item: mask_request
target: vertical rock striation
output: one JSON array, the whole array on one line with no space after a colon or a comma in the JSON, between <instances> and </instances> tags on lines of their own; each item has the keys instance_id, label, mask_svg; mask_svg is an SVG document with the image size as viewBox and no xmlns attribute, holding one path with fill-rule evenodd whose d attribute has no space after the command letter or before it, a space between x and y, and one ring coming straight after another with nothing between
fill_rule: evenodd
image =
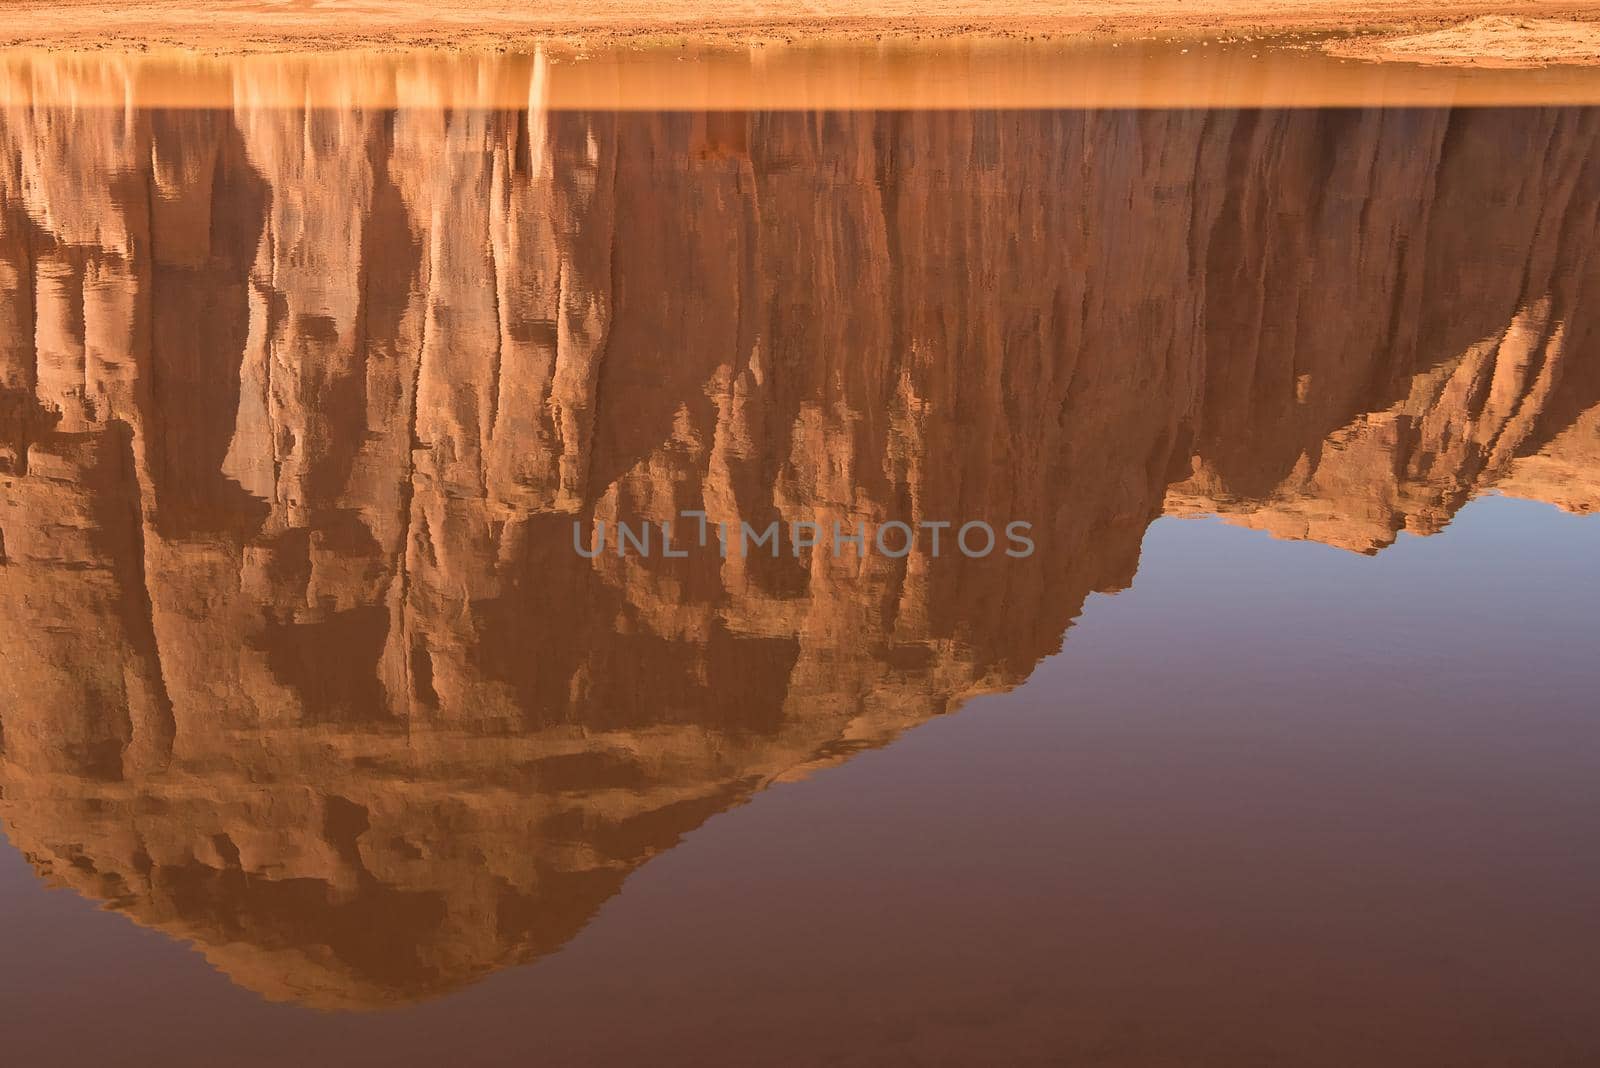
<instances>
[{"instance_id":1,"label":"vertical rock striation","mask_svg":"<svg viewBox=\"0 0 1600 1068\"><path fill-rule=\"evenodd\" d=\"M270 996L346 1008L429 996L563 944L639 863L766 783L878 743L976 693L1018 684L1058 643L1089 594L1130 584L1145 526L1164 512L1213 511L1284 534L1375 552L1400 530L1437 531L1469 496L1496 485L1580 511L1596 507L1598 116L1584 111L593 114L563 112L264 108L244 84L229 112L16 108L0 114L0 613L0 816L41 872L199 945L235 979ZM886 523L1030 522L1037 553L972 559L923 535L912 553L790 552L579 555L572 537L671 521L680 547L696 534L688 509L730 529L806 522L874 535Z\"/></svg>"}]
</instances>

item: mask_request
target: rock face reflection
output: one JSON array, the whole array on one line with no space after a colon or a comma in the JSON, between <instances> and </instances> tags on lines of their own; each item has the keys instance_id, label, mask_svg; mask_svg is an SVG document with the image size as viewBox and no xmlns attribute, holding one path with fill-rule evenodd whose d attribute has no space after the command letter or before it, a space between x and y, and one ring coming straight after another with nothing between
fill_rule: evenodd
<instances>
[{"instance_id":1,"label":"rock face reflection","mask_svg":"<svg viewBox=\"0 0 1600 1068\"><path fill-rule=\"evenodd\" d=\"M974 694L1014 685L1055 648L1089 595L1131 583L1145 526L1162 513L1213 512L1277 533L1373 553L1402 531L1436 532L1470 496L1492 486L1578 511L1600 507L1600 260L1600 114L1578 111L609 114L418 110L253 109L152 112L41 107L0 113L0 663L0 819L42 874L199 946L232 979L267 996L329 1007L374 1006L430 996L561 946L644 860L765 784L870 747ZM1031 521L1039 551L1028 559L872 555L579 557L571 525L669 519L688 508L722 522Z\"/></svg>"}]
</instances>

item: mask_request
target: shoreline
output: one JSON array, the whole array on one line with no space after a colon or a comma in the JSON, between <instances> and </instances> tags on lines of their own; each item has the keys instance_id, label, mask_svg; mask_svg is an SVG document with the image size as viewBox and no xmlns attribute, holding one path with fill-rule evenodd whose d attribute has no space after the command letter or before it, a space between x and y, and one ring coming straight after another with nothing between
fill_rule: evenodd
<instances>
[{"instance_id":1,"label":"shoreline","mask_svg":"<svg viewBox=\"0 0 1600 1068\"><path fill-rule=\"evenodd\" d=\"M347 107L716 112L805 110L1142 109L1600 106L1600 66L1567 66L1506 70L1494 66L1367 62L1336 56L1331 47L1361 44L1359 36L1128 40L1016 40L967 37L934 43L909 41L589 48L537 45L528 52L375 49L215 56L169 49L148 52L0 50L0 109L61 105L79 108Z\"/></svg>"},{"instance_id":2,"label":"shoreline","mask_svg":"<svg viewBox=\"0 0 1600 1068\"><path fill-rule=\"evenodd\" d=\"M370 51L503 52L556 44L579 48L772 44L801 45L851 42L983 39L1107 42L1132 39L1320 35L1335 33L1355 37L1336 54L1360 60L1459 65L1524 66L1600 63L1600 0L1573 3L1485 2L1340 3L1336 0L1085 0L997 0L973 14L971 0L873 0L867 3L813 0L797 12L796 5L765 0L734 0L706 18L702 5L681 0L646 3L641 0L551 0L535 12L504 0L319 0L150 0L10 0L0 48L66 52L178 50L213 56Z\"/></svg>"}]
</instances>

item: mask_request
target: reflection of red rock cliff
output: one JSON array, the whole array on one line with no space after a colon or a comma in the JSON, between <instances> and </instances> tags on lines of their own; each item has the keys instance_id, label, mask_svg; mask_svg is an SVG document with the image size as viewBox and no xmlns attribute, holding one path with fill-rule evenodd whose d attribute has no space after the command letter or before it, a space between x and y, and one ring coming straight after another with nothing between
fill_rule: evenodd
<instances>
[{"instance_id":1,"label":"reflection of red rock cliff","mask_svg":"<svg viewBox=\"0 0 1600 1068\"><path fill-rule=\"evenodd\" d=\"M1400 529L1432 534L1473 494L1518 469L1544 471L1553 440L1600 404L1597 317L1590 311L1600 268L1584 250L1596 234L1600 162L1592 150L1599 124L1591 111L1340 114L1305 134L1309 143L1299 157L1329 174L1302 188L1322 191L1314 200L1239 192L1223 212L1209 274L1207 413L1189 479L1173 487L1167 503L1172 511L1217 511L1285 537L1308 537L1368 553L1389 544ZM1504 157L1528 161L1516 169L1495 164Z\"/></svg>"},{"instance_id":2,"label":"reflection of red rock cliff","mask_svg":"<svg viewBox=\"0 0 1600 1068\"><path fill-rule=\"evenodd\" d=\"M1594 362L1594 117L1569 113L1134 113L629 115L254 110L226 113L16 112L0 130L0 602L14 635L0 650L2 812L11 836L51 876L196 943L241 982L271 995L339 1007L424 996L561 944L641 861L765 782L879 742L976 692L1015 684L1055 647L1089 592L1131 582L1143 529L1164 507L1221 509L1284 532L1370 549L1402 527L1436 529L1469 494L1503 476L1570 506L1593 492ZM580 558L571 548L572 522L664 520L686 508L726 523L1030 520L1040 550L1031 560L935 558ZM1540 163L1511 177L1483 163L1503 150Z\"/></svg>"}]
</instances>

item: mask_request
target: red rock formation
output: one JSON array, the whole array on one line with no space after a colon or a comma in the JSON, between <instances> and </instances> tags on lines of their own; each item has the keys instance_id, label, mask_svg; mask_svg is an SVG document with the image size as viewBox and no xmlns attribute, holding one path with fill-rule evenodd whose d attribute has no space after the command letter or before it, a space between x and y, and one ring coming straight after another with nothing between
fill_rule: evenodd
<instances>
[{"instance_id":1,"label":"red rock formation","mask_svg":"<svg viewBox=\"0 0 1600 1068\"><path fill-rule=\"evenodd\" d=\"M878 743L975 693L1018 684L1058 643L1089 593L1131 583L1145 526L1164 510L1219 510L1279 532L1372 550L1406 527L1428 532L1497 478L1574 508L1593 498L1597 377L1594 345L1597 119L1583 113L784 113L728 115L256 109L245 92L232 112L6 111L0 130L0 601L12 635L0 649L0 810L11 838L48 876L196 944L237 980L269 996L345 1008L428 996L563 944L641 861L766 783ZM1026 560L918 550L909 555L579 556L572 526L669 521L688 508L720 524L1030 521L1038 551ZM1483 162L1507 151L1536 164L1513 172Z\"/></svg>"}]
</instances>

